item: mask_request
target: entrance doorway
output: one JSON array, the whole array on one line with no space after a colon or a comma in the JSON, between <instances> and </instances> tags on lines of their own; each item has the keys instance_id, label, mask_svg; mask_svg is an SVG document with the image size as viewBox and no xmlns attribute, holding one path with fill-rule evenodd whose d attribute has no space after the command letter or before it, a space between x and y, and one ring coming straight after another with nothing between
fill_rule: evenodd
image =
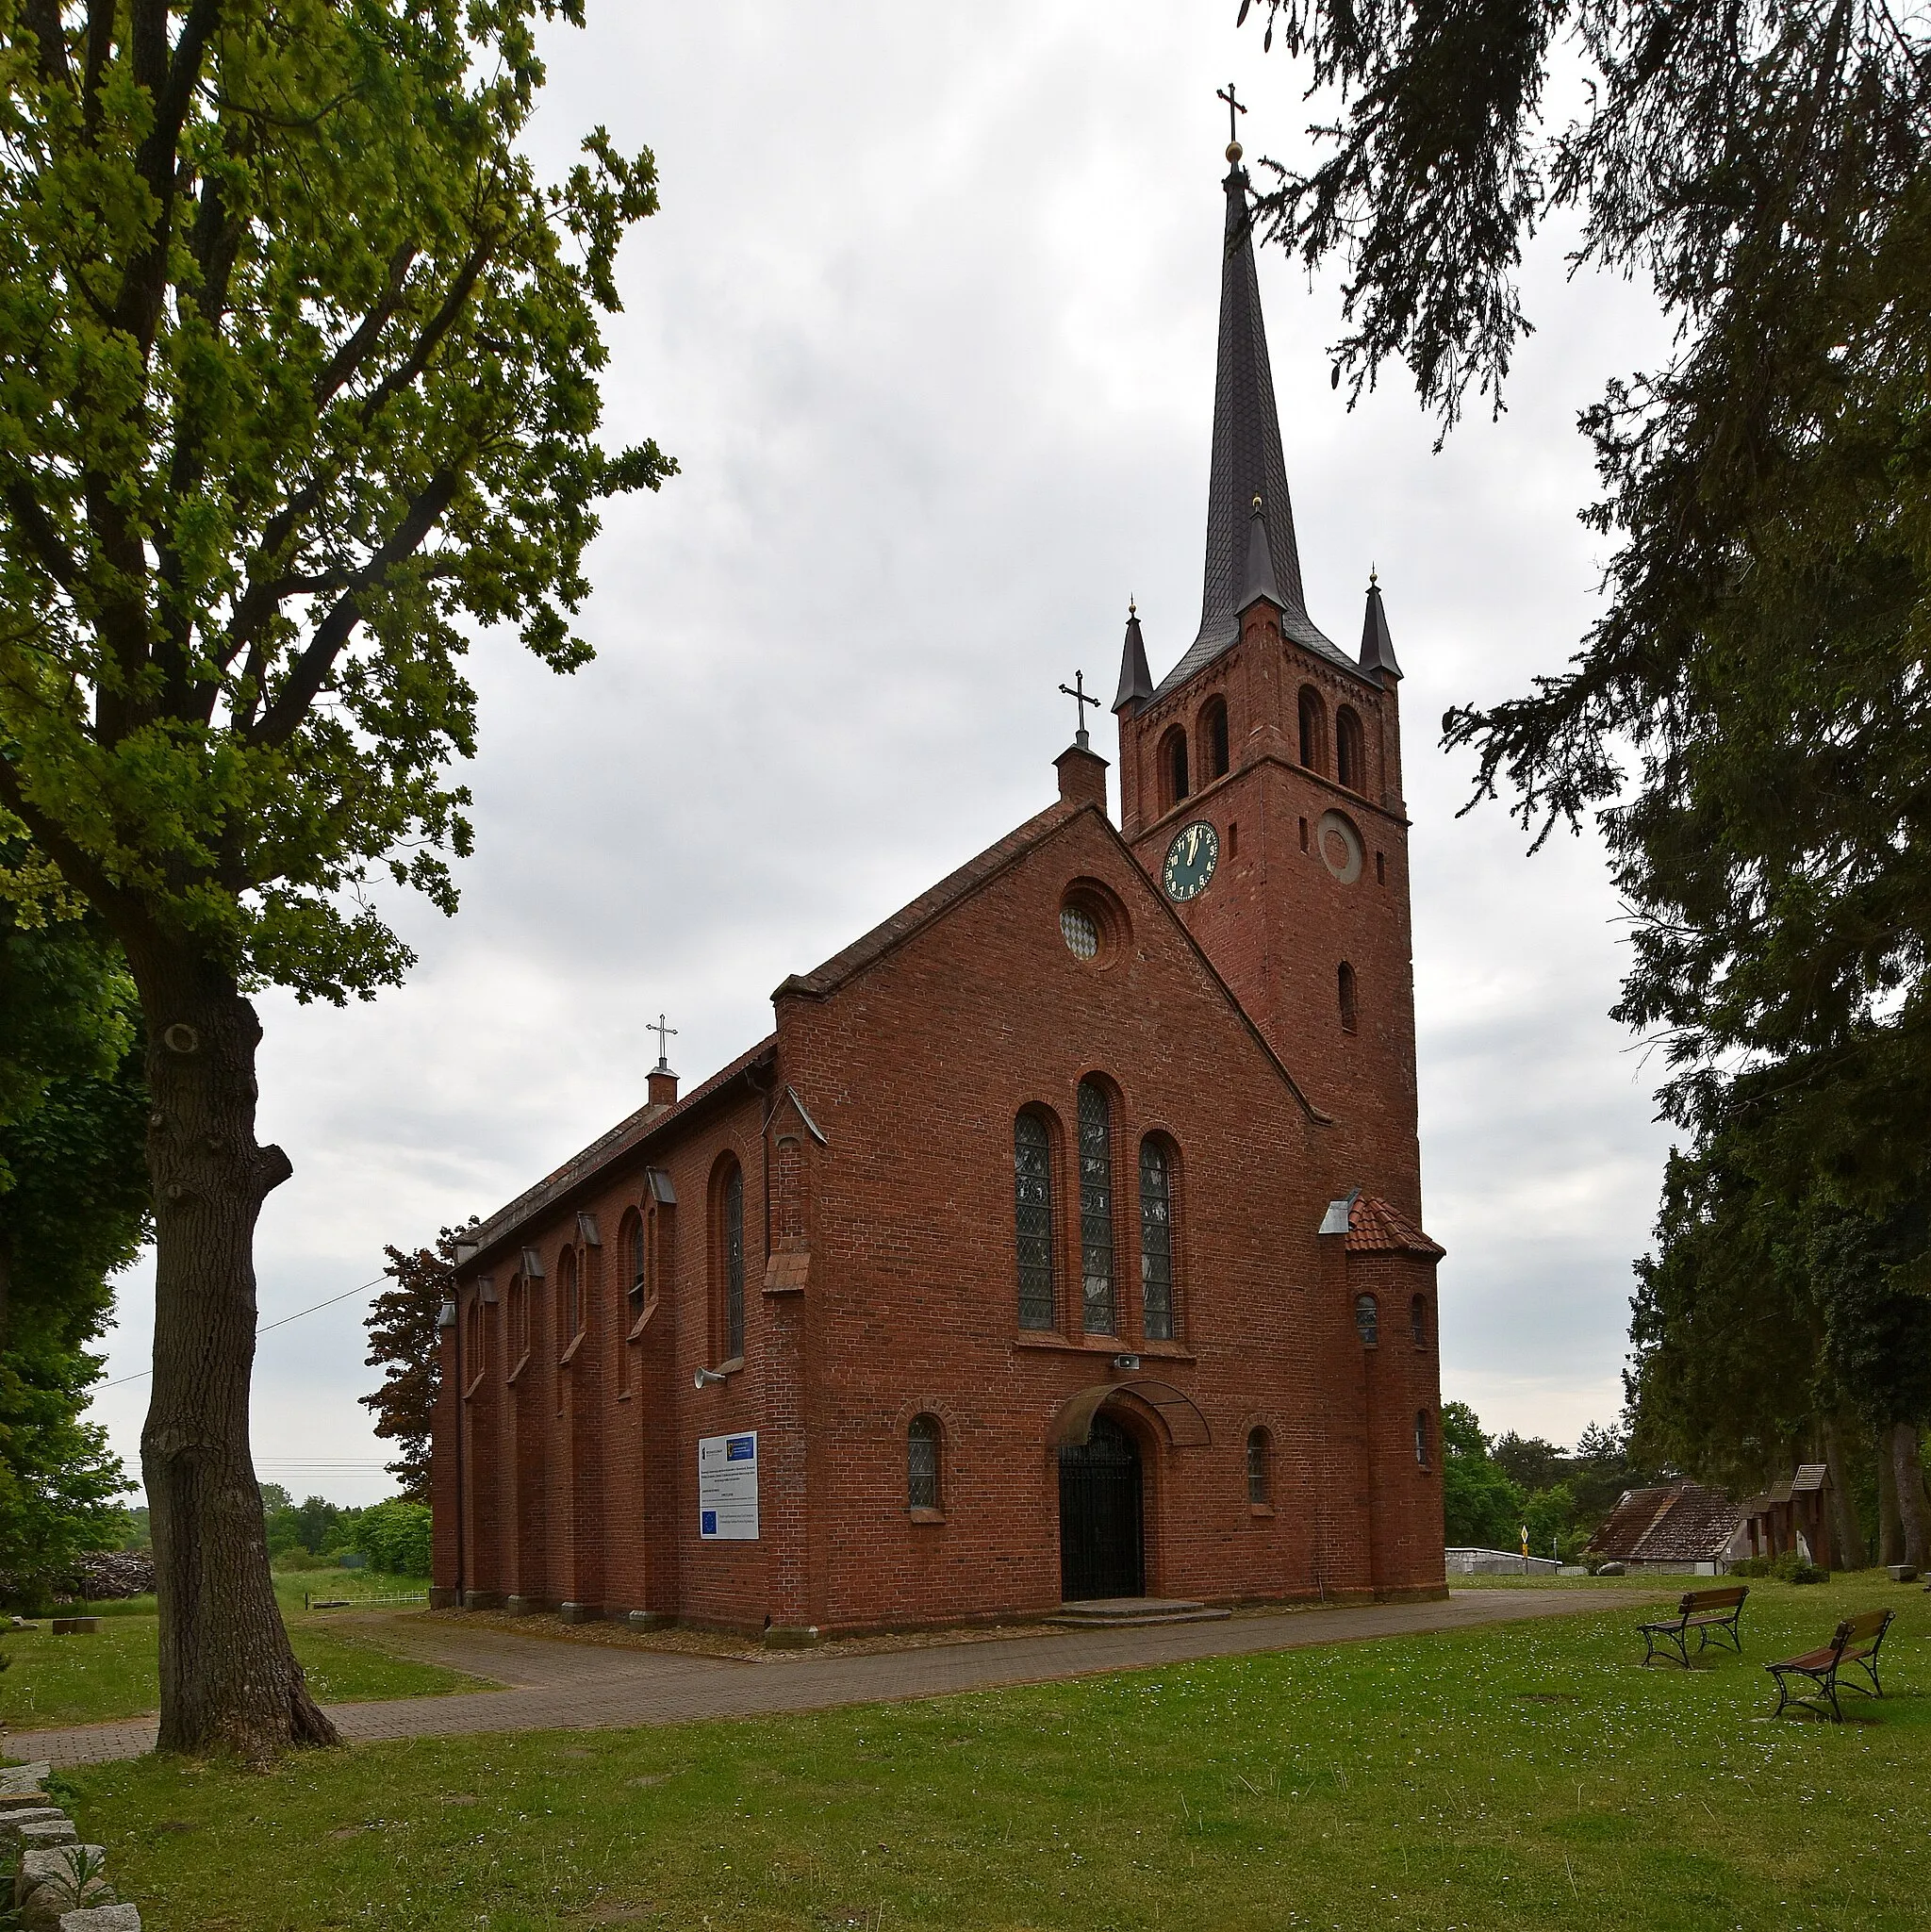
<instances>
[{"instance_id":1,"label":"entrance doorway","mask_svg":"<svg viewBox=\"0 0 1931 1932\"><path fill-rule=\"evenodd\" d=\"M1061 1447L1059 1466L1063 1601L1143 1595L1145 1587L1142 1522L1142 1474L1138 1450L1131 1434L1104 1412L1095 1418L1087 1443Z\"/></svg>"}]
</instances>

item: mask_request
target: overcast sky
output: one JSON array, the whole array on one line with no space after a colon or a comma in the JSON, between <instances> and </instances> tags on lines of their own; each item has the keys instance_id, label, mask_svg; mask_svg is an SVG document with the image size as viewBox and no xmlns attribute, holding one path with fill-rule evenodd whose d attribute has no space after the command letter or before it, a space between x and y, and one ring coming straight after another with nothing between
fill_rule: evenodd
<instances>
[{"instance_id":1,"label":"overcast sky","mask_svg":"<svg viewBox=\"0 0 1931 1932\"><path fill-rule=\"evenodd\" d=\"M265 997L260 1134L289 1150L296 1176L267 1202L258 1243L263 1324L377 1277L384 1248L495 1208L640 1102L661 1007L686 1087L768 1031L770 995L1048 801L1072 717L1056 687L1077 669L1110 694L1129 593L1137 595L1156 679L1190 642L1198 618L1227 125L1215 88L1239 80L1248 155L1304 156L1297 74L1225 5L991 0L968 10L850 0L833 8L682 7L590 0L590 30L551 34L552 78L533 145L554 175L591 124L657 154L664 208L626 244L605 389L611 443L654 435L684 469L660 495L616 504L590 559L592 666L559 680L497 639L478 644L477 844L454 922L404 900L392 911L421 960L405 988L344 1013ZM1609 375L1657 360L1665 338L1643 290L1565 278L1560 237L1538 244L1526 278L1533 321L1500 423L1467 421L1442 454L1400 369L1351 415L1328 382L1339 285L1263 256L1262 282L1311 615L1352 646L1370 565L1378 565L1401 665L1412 858L1426 1218L1440 1242L1444 1395L1473 1402L1486 1423L1565 1441L1619 1410L1631 1259L1645 1249L1666 1144L1641 1057L1608 1017L1623 962L1616 909L1594 842L1560 838L1536 858L1500 808L1458 818L1471 771L1433 748L1444 706L1509 695L1570 656L1593 615L1602 548L1575 520L1594 478L1574 420ZM355 1503L388 1492L359 1395L370 1386L357 1296L261 1339L254 1437L262 1478ZM107 1375L136 1377L148 1363L151 1296L145 1269L125 1280ZM95 1407L133 1468L147 1393L140 1379L102 1392Z\"/></svg>"}]
</instances>

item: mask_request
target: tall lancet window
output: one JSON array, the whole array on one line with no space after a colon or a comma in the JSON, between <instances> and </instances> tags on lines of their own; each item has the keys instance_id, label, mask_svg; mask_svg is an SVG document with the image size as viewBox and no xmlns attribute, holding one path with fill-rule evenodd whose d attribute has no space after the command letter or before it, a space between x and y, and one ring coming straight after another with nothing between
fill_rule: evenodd
<instances>
[{"instance_id":1,"label":"tall lancet window","mask_svg":"<svg viewBox=\"0 0 1931 1932\"><path fill-rule=\"evenodd\" d=\"M1054 1283L1050 1138L1047 1124L1036 1113L1019 1113L1015 1121L1015 1194L1019 1328L1050 1331L1056 1325Z\"/></svg>"},{"instance_id":2,"label":"tall lancet window","mask_svg":"<svg viewBox=\"0 0 1931 1932\"><path fill-rule=\"evenodd\" d=\"M1148 1341L1171 1341L1174 1336L1172 1168L1166 1149L1157 1139L1150 1137L1142 1142L1140 1160L1140 1200L1144 1338Z\"/></svg>"},{"instance_id":3,"label":"tall lancet window","mask_svg":"<svg viewBox=\"0 0 1931 1932\"><path fill-rule=\"evenodd\" d=\"M1111 1335L1117 1332L1113 1216L1113 1176L1110 1103L1105 1088L1092 1079L1081 1082L1078 1094L1078 1108L1083 1296L1082 1309L1083 1327L1087 1332Z\"/></svg>"}]
</instances>

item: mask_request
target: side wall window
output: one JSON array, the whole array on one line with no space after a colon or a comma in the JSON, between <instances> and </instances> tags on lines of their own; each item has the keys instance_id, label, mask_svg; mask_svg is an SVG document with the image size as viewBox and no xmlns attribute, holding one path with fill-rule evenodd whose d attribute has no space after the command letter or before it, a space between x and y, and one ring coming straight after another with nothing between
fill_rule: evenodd
<instances>
[{"instance_id":1,"label":"side wall window","mask_svg":"<svg viewBox=\"0 0 1931 1932\"><path fill-rule=\"evenodd\" d=\"M1014 1132L1015 1231L1018 1292L1018 1319L1021 1329L1051 1330L1056 1325L1050 1136L1046 1121L1035 1113L1024 1112L1015 1116Z\"/></svg>"},{"instance_id":2,"label":"side wall window","mask_svg":"<svg viewBox=\"0 0 1931 1932\"><path fill-rule=\"evenodd\" d=\"M568 1349L583 1330L584 1321L578 1258L574 1248L565 1247L557 1259L557 1304L559 1315L558 1344L560 1350Z\"/></svg>"},{"instance_id":3,"label":"side wall window","mask_svg":"<svg viewBox=\"0 0 1931 1932\"><path fill-rule=\"evenodd\" d=\"M1143 1335L1147 1341L1170 1341L1174 1338L1173 1201L1173 1171L1168 1150L1151 1135L1142 1142L1140 1160L1140 1195L1143 1307Z\"/></svg>"},{"instance_id":4,"label":"side wall window","mask_svg":"<svg viewBox=\"0 0 1931 1932\"><path fill-rule=\"evenodd\" d=\"M1366 1347L1376 1347L1378 1344L1378 1307L1375 1296L1366 1293L1356 1296L1355 1304L1355 1322L1362 1344Z\"/></svg>"},{"instance_id":5,"label":"side wall window","mask_svg":"<svg viewBox=\"0 0 1931 1932\"><path fill-rule=\"evenodd\" d=\"M1270 1500L1271 1478L1271 1443L1268 1430L1262 1427L1255 1427L1248 1432L1246 1448L1246 1460L1248 1502L1255 1506L1266 1505Z\"/></svg>"},{"instance_id":6,"label":"side wall window","mask_svg":"<svg viewBox=\"0 0 1931 1932\"><path fill-rule=\"evenodd\" d=\"M1416 1412L1415 1424L1415 1455L1418 1465L1426 1470L1429 1465L1429 1442L1430 1434L1428 1412L1425 1410Z\"/></svg>"},{"instance_id":7,"label":"side wall window","mask_svg":"<svg viewBox=\"0 0 1931 1932\"><path fill-rule=\"evenodd\" d=\"M531 1345L529 1284L525 1274L520 1271L512 1278L509 1288L508 1315L509 1343L506 1368L512 1374L529 1353Z\"/></svg>"},{"instance_id":8,"label":"side wall window","mask_svg":"<svg viewBox=\"0 0 1931 1932\"><path fill-rule=\"evenodd\" d=\"M1090 1078L1081 1082L1078 1093L1078 1111L1082 1269L1082 1324L1087 1332L1112 1336L1117 1332L1113 1213L1113 1177L1110 1102L1105 1087Z\"/></svg>"},{"instance_id":9,"label":"side wall window","mask_svg":"<svg viewBox=\"0 0 1931 1932\"><path fill-rule=\"evenodd\" d=\"M931 1414L920 1414L910 1422L907 1436L907 1483L908 1508L915 1510L938 1510L941 1506L940 1456L941 1434L938 1421Z\"/></svg>"},{"instance_id":10,"label":"side wall window","mask_svg":"<svg viewBox=\"0 0 1931 1932\"><path fill-rule=\"evenodd\" d=\"M1352 1033L1357 1030L1358 1006L1357 1001L1357 981L1355 971L1350 963L1343 962L1338 966L1337 982L1340 1020L1344 1031Z\"/></svg>"},{"instance_id":11,"label":"side wall window","mask_svg":"<svg viewBox=\"0 0 1931 1932\"><path fill-rule=\"evenodd\" d=\"M744 1186L742 1169L734 1159L727 1157L714 1183L716 1228L714 1254L714 1280L715 1340L722 1360L729 1361L742 1357L745 1345Z\"/></svg>"},{"instance_id":12,"label":"side wall window","mask_svg":"<svg viewBox=\"0 0 1931 1932\"><path fill-rule=\"evenodd\" d=\"M1343 705L1336 715L1337 778L1343 786L1358 793L1365 791L1365 745L1362 726L1358 715L1351 706Z\"/></svg>"},{"instance_id":13,"label":"side wall window","mask_svg":"<svg viewBox=\"0 0 1931 1932\"><path fill-rule=\"evenodd\" d=\"M1411 1325L1412 1340L1417 1346L1427 1346L1428 1326L1427 1298L1424 1295L1416 1294L1411 1299Z\"/></svg>"},{"instance_id":14,"label":"side wall window","mask_svg":"<svg viewBox=\"0 0 1931 1932\"><path fill-rule=\"evenodd\" d=\"M1298 709L1300 762L1307 768L1325 773L1328 766L1326 707L1318 692L1312 686L1303 685L1299 693Z\"/></svg>"}]
</instances>

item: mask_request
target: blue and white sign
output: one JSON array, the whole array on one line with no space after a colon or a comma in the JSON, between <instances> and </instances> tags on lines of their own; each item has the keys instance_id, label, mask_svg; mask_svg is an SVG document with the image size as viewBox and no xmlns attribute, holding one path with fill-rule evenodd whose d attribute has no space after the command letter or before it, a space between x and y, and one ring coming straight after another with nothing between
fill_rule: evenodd
<instances>
[{"instance_id":1,"label":"blue and white sign","mask_svg":"<svg viewBox=\"0 0 1931 1932\"><path fill-rule=\"evenodd\" d=\"M759 1539L757 1434L751 1431L700 1439L698 1472L700 1535L705 1541L755 1541Z\"/></svg>"}]
</instances>

